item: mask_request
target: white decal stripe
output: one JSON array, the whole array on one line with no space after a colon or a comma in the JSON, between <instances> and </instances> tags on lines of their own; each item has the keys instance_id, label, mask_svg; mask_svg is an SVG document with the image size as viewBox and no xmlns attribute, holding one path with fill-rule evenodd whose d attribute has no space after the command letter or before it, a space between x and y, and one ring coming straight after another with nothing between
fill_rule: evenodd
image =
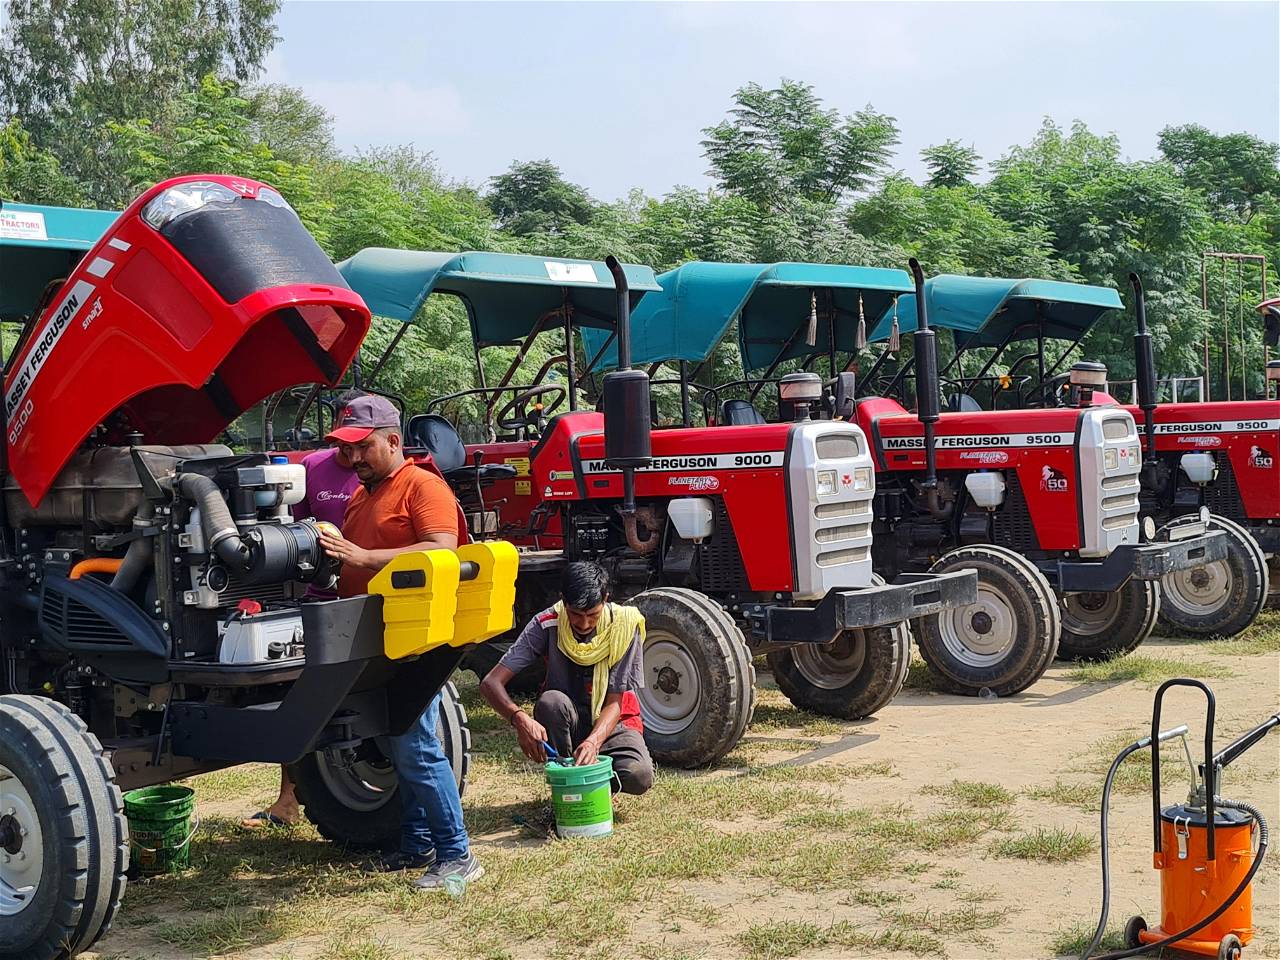
<instances>
[{"instance_id":1,"label":"white decal stripe","mask_svg":"<svg viewBox=\"0 0 1280 960\"><path fill-rule=\"evenodd\" d=\"M783 451L765 451L696 456L655 457L649 466L638 468L638 472L684 472L704 470L753 469L783 466ZM603 460L584 461L583 474L618 473L622 472L606 466Z\"/></svg>"},{"instance_id":2,"label":"white decal stripe","mask_svg":"<svg viewBox=\"0 0 1280 960\"><path fill-rule=\"evenodd\" d=\"M962 435L940 436L935 439L939 450L957 450L991 448L1032 448L1074 445L1074 434L1067 432L1050 433L991 435ZM889 437L882 439L882 447L887 450L923 449L924 437Z\"/></svg>"},{"instance_id":3,"label":"white decal stripe","mask_svg":"<svg viewBox=\"0 0 1280 960\"><path fill-rule=\"evenodd\" d=\"M1280 419L1258 419L1254 420L1219 421L1211 422L1165 423L1156 425L1156 432L1161 435L1176 434L1204 434L1271 431L1280 429Z\"/></svg>"},{"instance_id":4,"label":"white decal stripe","mask_svg":"<svg viewBox=\"0 0 1280 960\"><path fill-rule=\"evenodd\" d=\"M6 396L6 409L10 418L24 398L43 366L64 332L95 290L95 286L84 280L78 280L50 314L48 319L38 335L31 340L27 355L17 373L17 379Z\"/></svg>"},{"instance_id":5,"label":"white decal stripe","mask_svg":"<svg viewBox=\"0 0 1280 960\"><path fill-rule=\"evenodd\" d=\"M114 248L123 251L127 251L131 248L131 244L118 238L113 237L108 242L109 245Z\"/></svg>"},{"instance_id":6,"label":"white decal stripe","mask_svg":"<svg viewBox=\"0 0 1280 960\"><path fill-rule=\"evenodd\" d=\"M96 257L86 268L86 272L95 277L102 278L108 274L114 265L114 262L101 257Z\"/></svg>"}]
</instances>

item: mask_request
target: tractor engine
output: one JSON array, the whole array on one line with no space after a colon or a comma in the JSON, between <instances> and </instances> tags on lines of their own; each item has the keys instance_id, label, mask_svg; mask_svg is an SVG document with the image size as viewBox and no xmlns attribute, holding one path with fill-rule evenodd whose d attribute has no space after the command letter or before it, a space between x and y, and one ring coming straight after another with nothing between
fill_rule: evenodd
<instances>
[{"instance_id":1,"label":"tractor engine","mask_svg":"<svg viewBox=\"0 0 1280 960\"><path fill-rule=\"evenodd\" d=\"M293 521L288 508L306 496L304 468L261 454L237 455L225 446L106 446L80 452L68 464L35 509L16 486L6 485L5 506L19 546L21 589L5 592L6 618L13 629L44 638L39 659L9 663L9 686L17 690L43 689L59 695L78 678L97 677L136 684L165 683L174 669L254 671L300 659L304 641L298 598L307 585L332 586L338 566L323 553L315 520Z\"/></svg>"}]
</instances>

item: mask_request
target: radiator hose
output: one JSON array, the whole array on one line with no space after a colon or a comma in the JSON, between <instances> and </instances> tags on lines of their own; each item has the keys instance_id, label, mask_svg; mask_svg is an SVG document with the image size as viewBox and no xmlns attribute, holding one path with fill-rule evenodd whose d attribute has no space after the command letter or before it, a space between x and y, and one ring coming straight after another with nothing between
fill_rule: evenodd
<instances>
[{"instance_id":1,"label":"radiator hose","mask_svg":"<svg viewBox=\"0 0 1280 960\"><path fill-rule=\"evenodd\" d=\"M132 591L139 578L150 564L154 555L154 538L144 534L130 543L120 567L111 580L110 587L122 593L128 593ZM154 516L154 505L149 501L143 501L134 519L135 531Z\"/></svg>"},{"instance_id":2,"label":"radiator hose","mask_svg":"<svg viewBox=\"0 0 1280 960\"><path fill-rule=\"evenodd\" d=\"M252 560L250 549L243 541L228 506L224 500L220 489L213 480L198 474L184 473L177 480L178 490L183 496L197 503L201 512L201 527L209 549L232 570L242 572L249 570Z\"/></svg>"}]
</instances>

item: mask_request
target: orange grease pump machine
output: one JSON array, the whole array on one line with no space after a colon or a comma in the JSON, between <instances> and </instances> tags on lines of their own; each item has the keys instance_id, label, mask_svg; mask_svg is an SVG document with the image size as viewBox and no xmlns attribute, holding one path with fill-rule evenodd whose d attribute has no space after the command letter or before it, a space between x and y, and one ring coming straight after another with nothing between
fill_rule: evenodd
<instances>
[{"instance_id":1,"label":"orange grease pump machine","mask_svg":"<svg viewBox=\"0 0 1280 960\"><path fill-rule=\"evenodd\" d=\"M1103 792L1101 816L1101 848L1103 883L1102 914L1092 941L1081 956L1088 960L1102 939L1108 916L1110 895L1107 811L1114 775L1125 758L1137 750L1152 747L1152 798L1154 829L1154 866L1161 875L1161 924L1150 930L1142 916L1131 918L1125 928L1126 949L1098 957L1093 960L1121 960L1167 947L1220 960L1238 960L1253 936L1251 883L1264 858L1268 844L1268 826L1255 806L1218 795L1222 770L1280 724L1278 713L1244 734L1216 755L1212 750L1216 702L1210 687L1197 680L1179 678L1167 681L1156 691L1150 735L1122 750L1109 769ZM1207 701L1203 762L1197 771L1186 743L1186 725L1162 733L1159 729L1162 700L1166 690L1179 685L1202 690ZM1192 780L1187 802L1161 808L1159 742L1181 736Z\"/></svg>"}]
</instances>

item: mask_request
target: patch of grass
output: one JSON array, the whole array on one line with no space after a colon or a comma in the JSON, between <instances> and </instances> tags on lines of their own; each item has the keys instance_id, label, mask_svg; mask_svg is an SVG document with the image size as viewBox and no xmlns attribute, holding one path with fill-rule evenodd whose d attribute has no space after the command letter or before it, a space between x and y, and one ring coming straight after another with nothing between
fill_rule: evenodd
<instances>
[{"instance_id":1,"label":"patch of grass","mask_svg":"<svg viewBox=\"0 0 1280 960\"><path fill-rule=\"evenodd\" d=\"M1079 755L1080 764L1075 767L1076 771L1090 774L1095 780L1095 794L1090 809L1096 809L1100 798L1103 781L1112 762L1121 749L1149 733L1149 727L1135 727L1128 731L1112 735L1094 743L1084 754ZM1113 787L1115 795L1130 795L1149 792L1152 783L1150 753L1144 750L1130 755L1117 771ZM1187 778L1185 760L1181 742L1175 738L1160 745L1160 766L1162 783L1186 783Z\"/></svg>"},{"instance_id":2,"label":"patch of grass","mask_svg":"<svg viewBox=\"0 0 1280 960\"><path fill-rule=\"evenodd\" d=\"M927 665L919 655L913 653L907 676L902 689L930 691L935 689L932 676Z\"/></svg>"},{"instance_id":3,"label":"patch of grass","mask_svg":"<svg viewBox=\"0 0 1280 960\"><path fill-rule=\"evenodd\" d=\"M1049 942L1048 949L1054 957L1078 957L1091 940L1096 927L1096 921L1081 923L1059 930ZM1099 948L1108 951L1125 949L1123 930L1119 928L1109 928L1105 931Z\"/></svg>"},{"instance_id":4,"label":"patch of grass","mask_svg":"<svg viewBox=\"0 0 1280 960\"><path fill-rule=\"evenodd\" d=\"M249 816L257 808L252 806L255 801L268 802L275 799L279 789L280 775L278 766L261 764L245 764L199 776L180 782L196 790L198 802L235 800L242 801L246 804L245 817Z\"/></svg>"},{"instance_id":5,"label":"patch of grass","mask_svg":"<svg viewBox=\"0 0 1280 960\"><path fill-rule=\"evenodd\" d=\"M908 900L910 896L904 893L878 890L859 889L850 894L840 902L845 905L857 905L873 907L879 909Z\"/></svg>"},{"instance_id":6,"label":"patch of grass","mask_svg":"<svg viewBox=\"0 0 1280 960\"><path fill-rule=\"evenodd\" d=\"M751 960L775 960L795 956L807 950L836 946L872 951L906 952L918 956L945 956L944 944L938 938L914 931L890 929L875 933L867 932L844 920L824 928L805 921L783 921L753 925L733 938Z\"/></svg>"},{"instance_id":7,"label":"patch of grass","mask_svg":"<svg viewBox=\"0 0 1280 960\"><path fill-rule=\"evenodd\" d=\"M985 809L1010 805L1014 802L1015 795L999 785L981 782L954 780L950 784L926 786L922 792L943 797L966 807Z\"/></svg>"},{"instance_id":8,"label":"patch of grass","mask_svg":"<svg viewBox=\"0 0 1280 960\"><path fill-rule=\"evenodd\" d=\"M1093 838L1079 831L1055 827L1051 828L1041 828L1010 838L1001 839L992 844L991 851L997 857L1010 858L1052 863L1069 862L1079 860L1091 854L1096 847Z\"/></svg>"},{"instance_id":9,"label":"patch of grass","mask_svg":"<svg viewBox=\"0 0 1280 960\"><path fill-rule=\"evenodd\" d=\"M325 950L317 956L317 960L395 960L403 955L390 949L384 941L345 934L339 936L326 945Z\"/></svg>"},{"instance_id":10,"label":"patch of grass","mask_svg":"<svg viewBox=\"0 0 1280 960\"><path fill-rule=\"evenodd\" d=\"M276 911L267 907L254 907L249 909L229 908L220 912L163 923L156 927L156 936L169 943L208 956L273 942L290 934L290 927Z\"/></svg>"},{"instance_id":11,"label":"patch of grass","mask_svg":"<svg viewBox=\"0 0 1280 960\"><path fill-rule=\"evenodd\" d=\"M920 911L902 911L882 916L881 919L897 927L914 930L925 930L941 936L964 936L997 926L1008 914L1008 909L981 910L974 906L967 905L955 909L943 911L928 910Z\"/></svg>"},{"instance_id":12,"label":"patch of grass","mask_svg":"<svg viewBox=\"0 0 1280 960\"><path fill-rule=\"evenodd\" d=\"M1053 784L1043 787L1031 788L1023 792L1030 798L1045 801L1060 807L1070 807L1085 810L1096 810L1100 801L1101 783L1069 782L1058 779Z\"/></svg>"},{"instance_id":13,"label":"patch of grass","mask_svg":"<svg viewBox=\"0 0 1280 960\"><path fill-rule=\"evenodd\" d=\"M1203 652L1217 655L1236 656L1255 656L1280 652L1280 626L1273 615L1270 623L1263 627L1261 617L1252 628L1244 633L1232 638L1197 644L1198 649Z\"/></svg>"},{"instance_id":14,"label":"patch of grass","mask_svg":"<svg viewBox=\"0 0 1280 960\"><path fill-rule=\"evenodd\" d=\"M1067 679L1087 683L1110 683L1137 681L1146 684L1155 684L1171 678L1191 675L1202 678L1228 678L1236 675L1226 665L1168 657L1160 657L1138 653L1132 653L1125 656L1094 663L1081 664L1067 674Z\"/></svg>"}]
</instances>

